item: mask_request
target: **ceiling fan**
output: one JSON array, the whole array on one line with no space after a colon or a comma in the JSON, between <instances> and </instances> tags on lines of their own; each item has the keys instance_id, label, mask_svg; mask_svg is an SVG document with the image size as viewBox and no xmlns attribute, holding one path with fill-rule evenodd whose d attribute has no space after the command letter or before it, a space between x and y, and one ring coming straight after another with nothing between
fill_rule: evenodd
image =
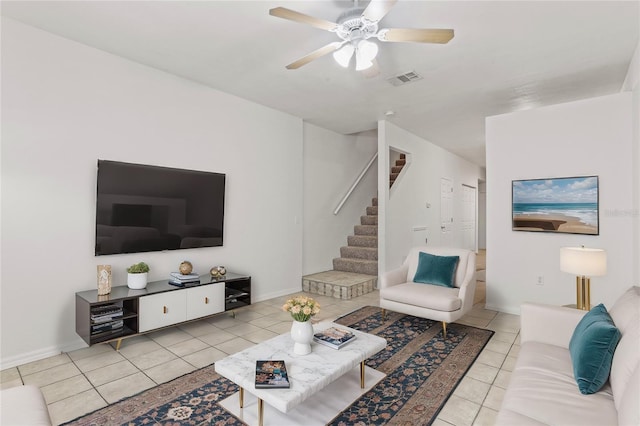
<instances>
[{"instance_id":1,"label":"ceiling fan","mask_svg":"<svg viewBox=\"0 0 640 426\"><path fill-rule=\"evenodd\" d=\"M451 29L379 29L378 23L390 10L398 0L371 0L365 9L357 7L358 0L356 0L353 8L339 16L336 23L314 17L282 7L270 9L270 15L289 20L306 24L325 30L336 33L341 40L330 43L287 65L286 69L296 69L312 61L333 52L334 59L343 67L348 67L355 53L356 70L363 71L371 68L374 64L378 49L377 44L368 39L375 38L383 42L402 42L435 43L445 44L453 38L455 32Z\"/></svg>"}]
</instances>

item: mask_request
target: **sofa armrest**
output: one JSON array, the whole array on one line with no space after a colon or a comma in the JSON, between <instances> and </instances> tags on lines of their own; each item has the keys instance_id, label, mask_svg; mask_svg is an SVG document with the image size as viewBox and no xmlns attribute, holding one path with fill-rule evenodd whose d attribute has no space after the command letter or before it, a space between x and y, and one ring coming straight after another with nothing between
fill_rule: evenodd
<instances>
[{"instance_id":1,"label":"sofa armrest","mask_svg":"<svg viewBox=\"0 0 640 426\"><path fill-rule=\"evenodd\" d=\"M549 344L565 348L569 348L569 343L573 333L577 325L587 311L579 310L572 308L551 305L547 305L531 303L524 303L521 307L521 343L532 341Z\"/></svg>"},{"instance_id":2,"label":"sofa armrest","mask_svg":"<svg viewBox=\"0 0 640 426\"><path fill-rule=\"evenodd\" d=\"M388 271L382 274L380 278L380 289L386 288L407 282L408 266L405 265L399 268Z\"/></svg>"}]
</instances>

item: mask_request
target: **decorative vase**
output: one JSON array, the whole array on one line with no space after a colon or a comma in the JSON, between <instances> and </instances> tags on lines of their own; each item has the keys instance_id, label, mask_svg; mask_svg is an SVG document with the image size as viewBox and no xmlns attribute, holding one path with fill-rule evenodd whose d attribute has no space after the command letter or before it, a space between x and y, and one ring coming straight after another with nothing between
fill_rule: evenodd
<instances>
[{"instance_id":1,"label":"decorative vase","mask_svg":"<svg viewBox=\"0 0 640 426\"><path fill-rule=\"evenodd\" d=\"M111 265L97 265L98 296L102 296L106 295L111 292L112 284L112 276Z\"/></svg>"},{"instance_id":2,"label":"decorative vase","mask_svg":"<svg viewBox=\"0 0 640 426\"><path fill-rule=\"evenodd\" d=\"M298 355L305 355L311 353L311 344L313 337L313 328L310 320L305 321L301 322L294 320L292 325L291 332L291 336L293 341L295 342L294 347L294 353Z\"/></svg>"},{"instance_id":3,"label":"decorative vase","mask_svg":"<svg viewBox=\"0 0 640 426\"><path fill-rule=\"evenodd\" d=\"M144 273L128 273L127 284L129 288L134 289L144 289L147 284L147 277L148 273L146 272Z\"/></svg>"}]
</instances>

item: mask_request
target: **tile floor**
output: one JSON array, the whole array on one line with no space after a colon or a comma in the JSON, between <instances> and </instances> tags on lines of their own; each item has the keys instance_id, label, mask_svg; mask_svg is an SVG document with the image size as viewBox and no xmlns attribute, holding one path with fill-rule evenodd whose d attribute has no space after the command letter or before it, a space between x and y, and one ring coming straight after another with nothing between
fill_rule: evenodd
<instances>
[{"instance_id":1,"label":"tile floor","mask_svg":"<svg viewBox=\"0 0 640 426\"><path fill-rule=\"evenodd\" d=\"M75 418L204 366L249 346L290 330L291 317L280 308L288 296L257 303L237 310L235 319L227 313L203 320L124 340L118 353L111 344L101 344L1 371L0 386L5 388L22 384L33 384L42 388L53 422L59 424ZM497 413L519 349L519 317L487 310L478 303L469 315L463 318L460 323L491 329L496 332L438 416L434 426L492 425ZM378 290L350 300L342 300L311 294L323 307L316 320L332 320L362 306L378 304Z\"/></svg>"}]
</instances>

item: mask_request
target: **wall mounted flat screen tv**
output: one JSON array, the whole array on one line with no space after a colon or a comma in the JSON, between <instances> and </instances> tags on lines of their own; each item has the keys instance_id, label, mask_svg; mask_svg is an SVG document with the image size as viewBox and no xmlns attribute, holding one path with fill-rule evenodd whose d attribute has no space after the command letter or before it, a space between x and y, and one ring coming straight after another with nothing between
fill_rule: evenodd
<instances>
[{"instance_id":1,"label":"wall mounted flat screen tv","mask_svg":"<svg viewBox=\"0 0 640 426\"><path fill-rule=\"evenodd\" d=\"M571 177L523 180L513 180L512 185L512 230L517 231L549 232L577 234L599 235L599 183L598 176L588 176L584 177Z\"/></svg>"},{"instance_id":2,"label":"wall mounted flat screen tv","mask_svg":"<svg viewBox=\"0 0 640 426\"><path fill-rule=\"evenodd\" d=\"M105 255L222 246L224 230L225 174L102 160L98 160L96 215L96 234L95 255Z\"/></svg>"}]
</instances>

